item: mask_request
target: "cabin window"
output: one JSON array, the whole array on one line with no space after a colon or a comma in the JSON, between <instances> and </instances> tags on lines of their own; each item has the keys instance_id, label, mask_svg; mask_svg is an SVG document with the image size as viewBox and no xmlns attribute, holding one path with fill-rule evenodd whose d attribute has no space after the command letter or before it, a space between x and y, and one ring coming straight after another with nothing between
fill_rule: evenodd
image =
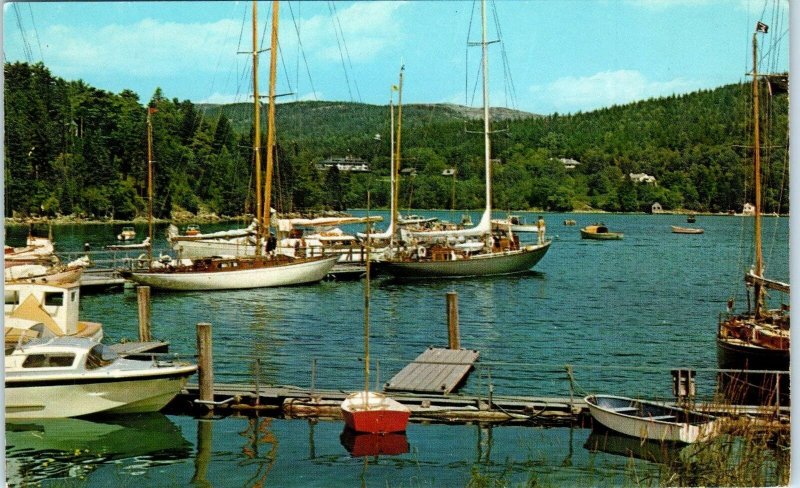
<instances>
[{"instance_id":1,"label":"cabin window","mask_svg":"<svg viewBox=\"0 0 800 488\"><path fill-rule=\"evenodd\" d=\"M22 365L23 368L34 368L57 367L70 367L73 363L75 358L75 354L34 354L27 356Z\"/></svg>"},{"instance_id":2,"label":"cabin window","mask_svg":"<svg viewBox=\"0 0 800 488\"><path fill-rule=\"evenodd\" d=\"M95 369L111 364L117 356L113 351L101 344L98 344L92 347L87 355L85 368L88 370Z\"/></svg>"},{"instance_id":3,"label":"cabin window","mask_svg":"<svg viewBox=\"0 0 800 488\"><path fill-rule=\"evenodd\" d=\"M15 290L5 290L5 305L19 305L19 292Z\"/></svg>"},{"instance_id":4,"label":"cabin window","mask_svg":"<svg viewBox=\"0 0 800 488\"><path fill-rule=\"evenodd\" d=\"M44 303L47 306L63 306L64 302L64 294L60 292L45 292Z\"/></svg>"}]
</instances>

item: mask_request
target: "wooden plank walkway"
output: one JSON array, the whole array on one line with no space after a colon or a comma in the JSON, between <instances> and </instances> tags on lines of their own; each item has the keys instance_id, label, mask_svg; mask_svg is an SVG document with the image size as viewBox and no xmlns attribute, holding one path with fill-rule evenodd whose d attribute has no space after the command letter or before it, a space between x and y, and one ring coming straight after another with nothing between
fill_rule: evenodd
<instances>
[{"instance_id":1,"label":"wooden plank walkway","mask_svg":"<svg viewBox=\"0 0 800 488\"><path fill-rule=\"evenodd\" d=\"M478 351L465 349L458 349L454 350L430 347L404 368L384 385L386 391L397 391L436 394L449 394L459 386L472 368L479 355Z\"/></svg>"}]
</instances>

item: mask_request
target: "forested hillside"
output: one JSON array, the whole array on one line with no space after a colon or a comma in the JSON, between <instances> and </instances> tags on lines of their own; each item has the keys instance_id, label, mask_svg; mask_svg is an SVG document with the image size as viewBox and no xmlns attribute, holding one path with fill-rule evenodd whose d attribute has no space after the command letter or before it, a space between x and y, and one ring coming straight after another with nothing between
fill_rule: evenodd
<instances>
[{"instance_id":1,"label":"forested hillside","mask_svg":"<svg viewBox=\"0 0 800 488\"><path fill-rule=\"evenodd\" d=\"M154 106L155 213L166 219L175 208L237 216L252 207L252 112L249 105L203 106L170 98L159 89L145 102L130 90L115 94L56 77L43 64L6 63L5 72L5 216L74 214L102 218L130 219L146 212L146 107ZM739 210L751 198L751 87L747 83L570 115L539 116L506 110L493 125L494 207L500 209L572 210L593 208L614 211L645 211L656 200L666 209L705 211ZM368 189L374 206L389 205L389 107L341 102L280 103L277 110L277 160L274 207L282 211L365 207ZM451 208L454 187L456 208L483 207L483 153L480 120L464 108L447 105L412 105L403 107L402 167L416 169L416 175L402 179L401 206L419 208ZM766 211L788 212L788 103L786 94L770 97L763 91L769 113L768 134L763 141ZM372 172L364 174L317 170L315 164L326 157L350 155L370 162ZM629 173L645 173L656 178L655 184L633 182ZM565 169L562 157L580 162L574 169ZM442 175L444 168L457 168L456 178Z\"/></svg>"}]
</instances>

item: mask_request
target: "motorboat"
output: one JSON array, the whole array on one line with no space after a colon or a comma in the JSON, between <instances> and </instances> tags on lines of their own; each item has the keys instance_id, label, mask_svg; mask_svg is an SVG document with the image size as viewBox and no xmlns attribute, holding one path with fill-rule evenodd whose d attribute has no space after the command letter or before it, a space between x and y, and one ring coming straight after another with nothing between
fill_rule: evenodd
<instances>
[{"instance_id":1,"label":"motorboat","mask_svg":"<svg viewBox=\"0 0 800 488\"><path fill-rule=\"evenodd\" d=\"M622 233L610 231L607 226L601 223L595 224L589 225L580 229L581 237L583 239L608 240L621 240L625 234Z\"/></svg>"},{"instance_id":2,"label":"motorboat","mask_svg":"<svg viewBox=\"0 0 800 488\"><path fill-rule=\"evenodd\" d=\"M612 395L589 395L585 399L593 419L607 429L626 435L644 440L678 442L689 444L710 439L719 433L719 420L714 416L700 412L661 404L653 402Z\"/></svg>"},{"instance_id":3,"label":"motorboat","mask_svg":"<svg viewBox=\"0 0 800 488\"><path fill-rule=\"evenodd\" d=\"M538 233L540 227L535 223L526 223L523 217L515 215L510 215L505 219L492 219L492 225L504 228L510 228L512 232L519 233Z\"/></svg>"},{"instance_id":4,"label":"motorboat","mask_svg":"<svg viewBox=\"0 0 800 488\"><path fill-rule=\"evenodd\" d=\"M108 347L86 338L70 337L51 337L22 341L6 349L5 362L5 418L52 418L75 417L100 413L138 413L159 411L177 395L197 369L196 365L157 361L145 361L121 358Z\"/></svg>"},{"instance_id":5,"label":"motorboat","mask_svg":"<svg viewBox=\"0 0 800 488\"><path fill-rule=\"evenodd\" d=\"M117 235L117 239L122 241L126 241L135 239L136 233L134 227L130 226L125 226L127 227L123 227L122 231Z\"/></svg>"}]
</instances>

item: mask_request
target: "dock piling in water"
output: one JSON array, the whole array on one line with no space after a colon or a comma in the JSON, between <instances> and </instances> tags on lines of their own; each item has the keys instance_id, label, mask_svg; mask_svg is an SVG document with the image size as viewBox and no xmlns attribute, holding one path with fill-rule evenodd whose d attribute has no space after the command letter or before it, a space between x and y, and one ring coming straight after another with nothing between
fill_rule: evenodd
<instances>
[{"instance_id":1,"label":"dock piling in water","mask_svg":"<svg viewBox=\"0 0 800 488\"><path fill-rule=\"evenodd\" d=\"M448 349L460 349L459 319L458 315L457 292L448 292L446 296L447 304L448 334Z\"/></svg>"},{"instance_id":2,"label":"dock piling in water","mask_svg":"<svg viewBox=\"0 0 800 488\"><path fill-rule=\"evenodd\" d=\"M214 389L213 368L211 323L200 323L196 325L197 335L198 369L199 396L199 401L212 406L214 399Z\"/></svg>"},{"instance_id":3,"label":"dock piling in water","mask_svg":"<svg viewBox=\"0 0 800 488\"><path fill-rule=\"evenodd\" d=\"M138 313L139 325L139 341L143 342L147 342L151 341L151 311L150 290L150 286L138 286L137 289Z\"/></svg>"}]
</instances>

